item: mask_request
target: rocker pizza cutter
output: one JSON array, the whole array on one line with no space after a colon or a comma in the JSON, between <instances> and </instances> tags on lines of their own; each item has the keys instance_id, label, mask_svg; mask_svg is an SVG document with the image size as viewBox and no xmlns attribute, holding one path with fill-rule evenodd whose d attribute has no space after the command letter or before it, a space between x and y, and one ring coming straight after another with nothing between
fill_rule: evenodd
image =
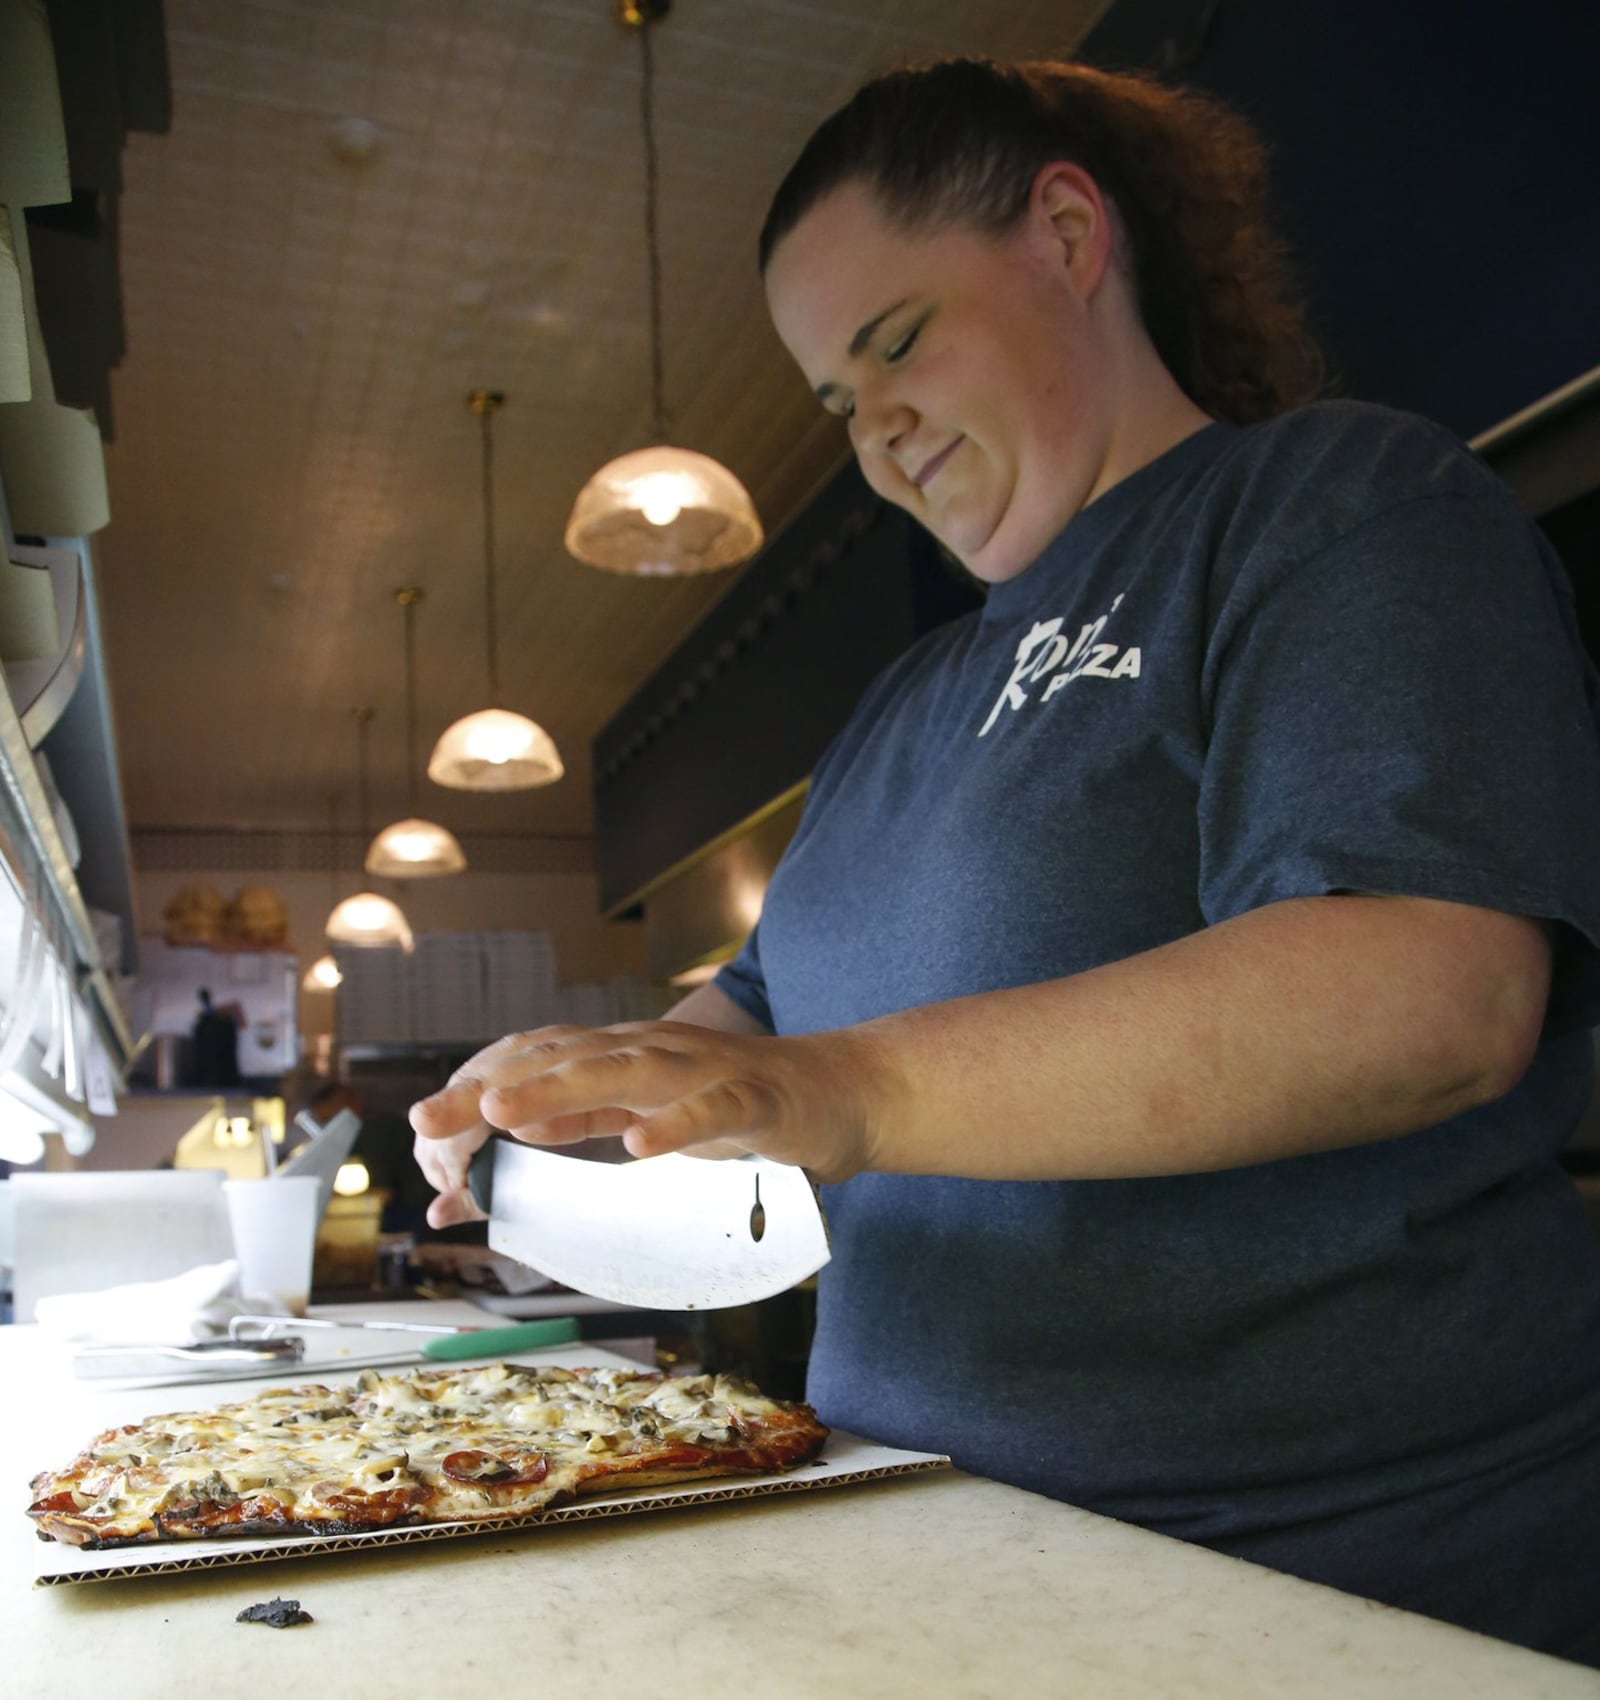
<instances>
[{"instance_id":1,"label":"rocker pizza cutter","mask_svg":"<svg viewBox=\"0 0 1600 1700\"><path fill-rule=\"evenodd\" d=\"M755 1156L719 1161L672 1154L620 1163L585 1160L496 1136L478 1150L469 1168L469 1189L489 1216L488 1245L579 1292L642 1308L676 1310L727 1308L774 1296L814 1273L830 1258L827 1231L814 1187L802 1169Z\"/></svg>"}]
</instances>

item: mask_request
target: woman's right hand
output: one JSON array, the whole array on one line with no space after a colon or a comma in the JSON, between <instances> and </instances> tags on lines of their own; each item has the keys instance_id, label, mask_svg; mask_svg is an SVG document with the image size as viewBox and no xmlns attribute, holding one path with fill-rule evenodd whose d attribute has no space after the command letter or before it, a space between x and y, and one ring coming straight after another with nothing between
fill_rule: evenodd
<instances>
[{"instance_id":1,"label":"woman's right hand","mask_svg":"<svg viewBox=\"0 0 1600 1700\"><path fill-rule=\"evenodd\" d=\"M424 1175L440 1194L428 1207L428 1225L438 1228L487 1219L468 1189L467 1170L473 1156L496 1131L482 1116L479 1105L484 1093L520 1080L528 1070L527 1054L539 1055L543 1046L582 1035L587 1030L572 1026L551 1026L531 1032L508 1035L479 1051L452 1074L444 1089L411 1106L409 1118L415 1133L414 1153ZM575 1143L610 1132L621 1132L628 1119L620 1110L609 1118L617 1125L608 1126L606 1117L583 1116L556 1120L547 1130L553 1143Z\"/></svg>"},{"instance_id":2,"label":"woman's right hand","mask_svg":"<svg viewBox=\"0 0 1600 1700\"><path fill-rule=\"evenodd\" d=\"M467 1170L473 1156L494 1132L476 1110L483 1092L502 1082L508 1052L514 1057L526 1039L577 1033L577 1028L548 1028L535 1035L511 1035L483 1049L454 1072L446 1090L411 1107L410 1119L415 1131L414 1156L426 1179L440 1195L428 1206L427 1223L437 1229L486 1218L467 1188ZM724 1032L753 1034L766 1031L714 985L696 987L670 1011L667 1018ZM600 1127L590 1118L576 1118L570 1137L575 1142L604 1132L621 1133L629 1118L621 1117L613 1127ZM514 1063L508 1078L516 1079L520 1072Z\"/></svg>"}]
</instances>

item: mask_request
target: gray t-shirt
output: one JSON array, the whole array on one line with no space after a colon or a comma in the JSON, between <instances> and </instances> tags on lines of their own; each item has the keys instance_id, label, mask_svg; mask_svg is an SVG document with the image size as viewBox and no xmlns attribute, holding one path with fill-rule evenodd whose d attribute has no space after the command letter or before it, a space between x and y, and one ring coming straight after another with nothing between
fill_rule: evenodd
<instances>
[{"instance_id":1,"label":"gray t-shirt","mask_svg":"<svg viewBox=\"0 0 1600 1700\"><path fill-rule=\"evenodd\" d=\"M1562 568L1500 484L1441 429L1380 408L1330 402L1246 430L1214 423L1111 489L983 608L921 641L878 680L818 769L801 827L769 889L758 931L717 984L779 1034L823 1030L936 1000L1068 975L1143 951L1276 900L1347 891L1423 894L1557 922L1557 979L1541 1048L1522 1083L1497 1103L1398 1140L1209 1174L1118 1181L1015 1183L868 1174L824 1191L835 1256L822 1275L808 1394L829 1422L894 1443L948 1451L962 1468L1525 1640L1556 1634L1466 1595L1411 1586L1420 1558L1380 1549L1426 1540L1435 1571L1506 1561L1508 1516L1543 1520L1574 1479L1525 1484L1554 1461L1579 1457L1600 1490L1600 1254L1557 1157L1590 1095L1600 932L1600 756L1593 693ZM1600 1551L1589 1552L1590 1600L1600 1618Z\"/></svg>"}]
</instances>

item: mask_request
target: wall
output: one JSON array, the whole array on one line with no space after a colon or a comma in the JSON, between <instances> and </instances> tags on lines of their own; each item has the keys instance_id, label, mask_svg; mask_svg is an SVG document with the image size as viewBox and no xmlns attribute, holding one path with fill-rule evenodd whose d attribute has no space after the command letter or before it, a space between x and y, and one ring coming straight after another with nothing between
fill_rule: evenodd
<instances>
[{"instance_id":1,"label":"wall","mask_svg":"<svg viewBox=\"0 0 1600 1700\"><path fill-rule=\"evenodd\" d=\"M637 922L611 922L600 918L596 878L591 872L469 872L400 886L383 881L380 888L400 902L414 931L544 930L553 935L559 978L563 983L607 981L622 973L644 976L646 962L643 927ZM290 944L300 959L301 973L328 948L322 929L332 905L333 887L326 873L230 867L226 869L138 870L134 880L143 931L159 934L163 909L180 887L191 882L210 884L226 898L245 885L268 885L284 899L290 910ZM302 994L301 1030L313 1036L331 1028L332 997ZM340 898L359 889L354 871L340 876L335 887Z\"/></svg>"},{"instance_id":2,"label":"wall","mask_svg":"<svg viewBox=\"0 0 1600 1700\"><path fill-rule=\"evenodd\" d=\"M645 975L645 940L640 922L608 922L599 917L597 883L592 872L471 872L403 887L382 881L383 888L400 902L415 931L544 930L553 936L561 982L608 981L620 974ZM290 945L297 953L301 973L328 948L321 929L333 902L327 873L231 866L225 869L139 870L135 876L136 899L144 930L159 933L163 908L180 887L192 881L211 885L227 898L244 885L267 885L279 893L290 909ZM97 1143L86 1156L65 1166L89 1169L149 1169L170 1157L177 1142L211 1101L209 1093L133 1094L121 1098L115 1118L95 1118ZM333 1000L331 994L301 993L300 1029L309 1041L332 1030ZM338 877L337 890L341 898L357 889L357 877L352 870Z\"/></svg>"},{"instance_id":3,"label":"wall","mask_svg":"<svg viewBox=\"0 0 1600 1700\"><path fill-rule=\"evenodd\" d=\"M1600 318L1593 305L1600 271L1600 111L1594 72L1600 53L1600 7L1591 0L1525 0L1517 6L1429 0L1115 0L1079 49L1087 62L1112 67L1157 67L1244 110L1269 142L1279 227L1292 246L1340 392L1425 414L1469 439L1600 363Z\"/></svg>"}]
</instances>

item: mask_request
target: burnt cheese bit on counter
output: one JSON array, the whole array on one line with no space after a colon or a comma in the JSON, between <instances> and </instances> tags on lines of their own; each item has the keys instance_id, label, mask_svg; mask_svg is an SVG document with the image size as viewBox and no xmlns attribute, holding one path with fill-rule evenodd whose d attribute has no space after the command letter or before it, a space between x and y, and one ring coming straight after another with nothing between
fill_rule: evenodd
<instances>
[{"instance_id":1,"label":"burnt cheese bit on counter","mask_svg":"<svg viewBox=\"0 0 1600 1700\"><path fill-rule=\"evenodd\" d=\"M249 1606L237 1614L236 1622L261 1622L277 1628L313 1623L312 1615L300 1609L300 1601L279 1597Z\"/></svg>"}]
</instances>

